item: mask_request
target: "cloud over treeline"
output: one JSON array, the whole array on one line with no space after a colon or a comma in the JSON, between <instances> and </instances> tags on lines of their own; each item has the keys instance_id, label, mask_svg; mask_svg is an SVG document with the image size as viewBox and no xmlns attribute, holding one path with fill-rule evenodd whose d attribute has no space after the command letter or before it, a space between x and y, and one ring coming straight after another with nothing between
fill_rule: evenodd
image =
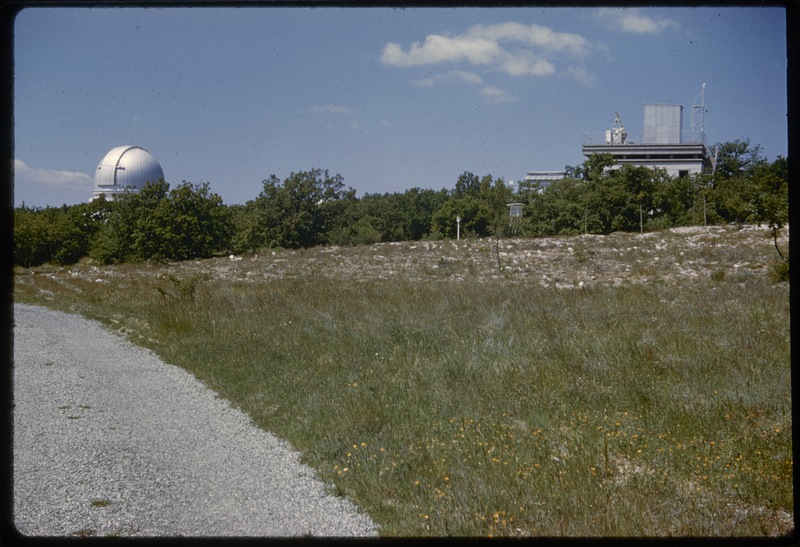
<instances>
[{"instance_id":1,"label":"cloud over treeline","mask_svg":"<svg viewBox=\"0 0 800 547\"><path fill-rule=\"evenodd\" d=\"M15 199L15 203L43 204L74 203L88 200L91 193L94 188L94 181L91 176L83 172L48 169L29 166L23 160L15 159L13 164L14 168L13 176Z\"/></svg>"}]
</instances>

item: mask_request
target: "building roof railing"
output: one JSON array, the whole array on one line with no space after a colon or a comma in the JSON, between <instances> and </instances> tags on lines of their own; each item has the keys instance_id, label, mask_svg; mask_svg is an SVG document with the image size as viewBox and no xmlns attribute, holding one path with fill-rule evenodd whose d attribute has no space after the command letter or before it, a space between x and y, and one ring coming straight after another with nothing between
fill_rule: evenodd
<instances>
[{"instance_id":1,"label":"building roof railing","mask_svg":"<svg viewBox=\"0 0 800 547\"><path fill-rule=\"evenodd\" d=\"M529 181L546 181L557 180L565 178L566 174L565 170L551 170L549 171L528 171L524 180Z\"/></svg>"},{"instance_id":2,"label":"building roof railing","mask_svg":"<svg viewBox=\"0 0 800 547\"><path fill-rule=\"evenodd\" d=\"M582 146L646 146L675 145L682 144L707 146L707 137L703 131L685 131L679 133L675 131L665 131L662 133L655 133L651 131L643 132L629 132L625 133L625 138L622 143L616 142L613 138L609 138L609 132L604 132L582 133Z\"/></svg>"}]
</instances>

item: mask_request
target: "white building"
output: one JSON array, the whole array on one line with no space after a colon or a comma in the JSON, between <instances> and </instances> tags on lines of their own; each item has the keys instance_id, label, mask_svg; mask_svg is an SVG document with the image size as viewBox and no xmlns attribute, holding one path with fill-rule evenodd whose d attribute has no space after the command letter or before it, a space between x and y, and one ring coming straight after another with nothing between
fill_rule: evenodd
<instances>
[{"instance_id":1,"label":"white building","mask_svg":"<svg viewBox=\"0 0 800 547\"><path fill-rule=\"evenodd\" d=\"M682 119L684 106L668 104L644 104L644 130L640 133L629 133L624 129L618 113L611 129L599 134L583 134L582 153L587 159L595 154L610 154L617 163L654 168L664 168L670 176L686 176L712 169L712 165L706 145L706 137L701 124L693 124L692 131L683 131Z\"/></svg>"}]
</instances>

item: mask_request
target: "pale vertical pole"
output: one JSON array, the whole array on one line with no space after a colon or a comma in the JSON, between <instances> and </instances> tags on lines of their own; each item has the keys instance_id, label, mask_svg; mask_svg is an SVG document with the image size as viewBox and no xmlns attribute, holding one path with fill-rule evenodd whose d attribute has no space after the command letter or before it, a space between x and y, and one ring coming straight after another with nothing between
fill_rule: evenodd
<instances>
[{"instance_id":1,"label":"pale vertical pole","mask_svg":"<svg viewBox=\"0 0 800 547\"><path fill-rule=\"evenodd\" d=\"M703 202L704 222L704 227L707 228L707 215L706 200L706 196L704 192L703 197Z\"/></svg>"}]
</instances>

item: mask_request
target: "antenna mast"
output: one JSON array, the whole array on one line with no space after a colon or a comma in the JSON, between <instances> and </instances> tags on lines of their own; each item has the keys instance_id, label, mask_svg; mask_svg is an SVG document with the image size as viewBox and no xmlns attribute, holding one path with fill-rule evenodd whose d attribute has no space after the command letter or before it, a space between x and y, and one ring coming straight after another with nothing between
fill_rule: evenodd
<instances>
[{"instance_id":1,"label":"antenna mast","mask_svg":"<svg viewBox=\"0 0 800 547\"><path fill-rule=\"evenodd\" d=\"M704 114L705 110L704 105L704 91L706 84L703 83L699 94L695 97L694 102L692 107L691 124L693 132L700 132L702 138L704 135Z\"/></svg>"}]
</instances>

